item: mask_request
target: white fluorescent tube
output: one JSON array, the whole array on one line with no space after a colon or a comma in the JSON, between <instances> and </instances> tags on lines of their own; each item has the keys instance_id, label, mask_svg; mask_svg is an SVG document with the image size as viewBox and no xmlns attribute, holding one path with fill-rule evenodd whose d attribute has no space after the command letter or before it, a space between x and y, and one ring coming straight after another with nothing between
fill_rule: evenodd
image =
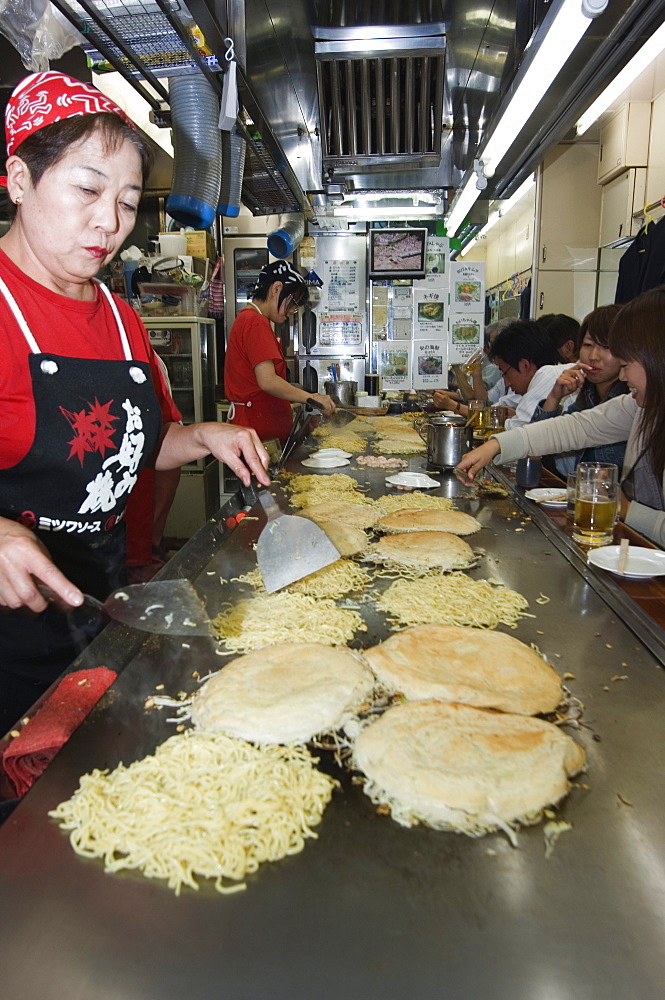
<instances>
[{"instance_id":1,"label":"white fluorescent tube","mask_svg":"<svg viewBox=\"0 0 665 1000\"><path fill-rule=\"evenodd\" d=\"M381 207L380 205L363 207L359 206L352 206L348 205L334 206L333 215L337 217L345 217L356 220L385 220L389 219L402 220L417 220L423 217L441 214L439 206L430 204L426 204L418 206L397 206Z\"/></svg>"},{"instance_id":2,"label":"white fluorescent tube","mask_svg":"<svg viewBox=\"0 0 665 1000\"><path fill-rule=\"evenodd\" d=\"M578 135L583 135L597 119L631 84L665 48L665 22L655 32L583 114L577 123L576 130Z\"/></svg>"},{"instance_id":3,"label":"white fluorescent tube","mask_svg":"<svg viewBox=\"0 0 665 1000\"><path fill-rule=\"evenodd\" d=\"M469 211L480 195L480 190L476 187L477 175L474 171L456 196L450 213L446 220L447 231L449 236L453 237L465 219Z\"/></svg>"},{"instance_id":4,"label":"white fluorescent tube","mask_svg":"<svg viewBox=\"0 0 665 1000\"><path fill-rule=\"evenodd\" d=\"M490 176L494 173L508 150L590 25L592 19L583 13L581 0L564 0L543 40L487 144L480 154L486 175Z\"/></svg>"},{"instance_id":5,"label":"white fluorescent tube","mask_svg":"<svg viewBox=\"0 0 665 1000\"><path fill-rule=\"evenodd\" d=\"M535 175L530 175L519 187L510 198L500 203L497 210L492 212L486 224L466 246L462 250L460 253L461 257L476 244L478 240L486 235L496 223L508 213L532 188L535 184Z\"/></svg>"}]
</instances>

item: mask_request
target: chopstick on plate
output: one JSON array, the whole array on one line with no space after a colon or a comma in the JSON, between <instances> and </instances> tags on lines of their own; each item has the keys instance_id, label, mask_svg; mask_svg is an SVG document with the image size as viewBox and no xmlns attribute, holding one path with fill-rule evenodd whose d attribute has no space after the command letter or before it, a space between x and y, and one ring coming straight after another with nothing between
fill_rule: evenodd
<instances>
[{"instance_id":1,"label":"chopstick on plate","mask_svg":"<svg viewBox=\"0 0 665 1000\"><path fill-rule=\"evenodd\" d=\"M620 542L620 548L617 572L620 575L624 575L626 569L629 553L629 540L624 538Z\"/></svg>"}]
</instances>

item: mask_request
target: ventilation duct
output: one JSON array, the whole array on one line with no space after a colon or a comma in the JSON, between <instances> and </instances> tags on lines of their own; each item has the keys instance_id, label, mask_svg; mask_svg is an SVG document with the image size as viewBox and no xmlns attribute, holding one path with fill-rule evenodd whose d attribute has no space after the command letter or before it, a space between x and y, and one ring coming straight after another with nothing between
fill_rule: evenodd
<instances>
[{"instance_id":1,"label":"ventilation duct","mask_svg":"<svg viewBox=\"0 0 665 1000\"><path fill-rule=\"evenodd\" d=\"M268 250L274 257L282 259L292 254L302 241L304 234L304 215L294 216L281 216L279 223L279 228L268 236L267 243Z\"/></svg>"},{"instance_id":2,"label":"ventilation duct","mask_svg":"<svg viewBox=\"0 0 665 1000\"><path fill-rule=\"evenodd\" d=\"M235 125L231 131L221 131L222 167L221 185L217 210L218 215L234 218L238 216L240 207L246 149L246 143L244 137L238 133Z\"/></svg>"},{"instance_id":3,"label":"ventilation duct","mask_svg":"<svg viewBox=\"0 0 665 1000\"><path fill-rule=\"evenodd\" d=\"M166 203L166 212L180 224L206 230L214 221L219 200L222 175L222 161L221 134L218 127L219 105L218 95L203 75L172 77L169 86L174 148L174 160L172 188Z\"/></svg>"}]
</instances>

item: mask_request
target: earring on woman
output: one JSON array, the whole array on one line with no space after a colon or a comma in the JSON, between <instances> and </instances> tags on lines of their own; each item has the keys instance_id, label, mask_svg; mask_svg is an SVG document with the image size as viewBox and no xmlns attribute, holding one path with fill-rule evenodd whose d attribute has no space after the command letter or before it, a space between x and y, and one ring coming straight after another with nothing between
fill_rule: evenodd
<instances>
[{"instance_id":1,"label":"earring on woman","mask_svg":"<svg viewBox=\"0 0 665 1000\"><path fill-rule=\"evenodd\" d=\"M15 205L20 206L22 203L22 196L21 198L20 196L15 199Z\"/></svg>"}]
</instances>

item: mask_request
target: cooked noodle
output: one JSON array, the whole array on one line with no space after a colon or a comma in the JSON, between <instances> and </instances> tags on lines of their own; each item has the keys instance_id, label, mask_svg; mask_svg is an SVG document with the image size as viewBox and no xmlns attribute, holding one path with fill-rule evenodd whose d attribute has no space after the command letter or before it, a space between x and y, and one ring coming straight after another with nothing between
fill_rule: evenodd
<instances>
[{"instance_id":1,"label":"cooked noodle","mask_svg":"<svg viewBox=\"0 0 665 1000\"><path fill-rule=\"evenodd\" d=\"M387 514L400 510L410 509L415 510L433 509L450 510L456 509L454 504L449 498L425 494L419 491L382 496L373 501L375 505Z\"/></svg>"},{"instance_id":2,"label":"cooked noodle","mask_svg":"<svg viewBox=\"0 0 665 1000\"><path fill-rule=\"evenodd\" d=\"M376 608L394 616L404 625L412 625L432 623L492 628L500 624L516 627L517 622L525 613L528 603L522 595L505 587L493 584L486 580L474 580L462 573L455 573L445 576L436 573L422 576L415 580L397 579L376 602Z\"/></svg>"},{"instance_id":3,"label":"cooked noodle","mask_svg":"<svg viewBox=\"0 0 665 1000\"><path fill-rule=\"evenodd\" d=\"M79 856L102 858L107 872L138 868L147 878L163 878L178 896L183 885L198 889L197 877L213 879L215 888L223 894L245 888L242 880L264 861L273 861L303 850L306 838L317 836L311 828L319 823L336 781L317 770L305 747L254 746L238 739L192 730L164 741L156 752L126 767L122 764L110 772L96 769L82 777L76 793L50 813L70 835L71 845Z\"/></svg>"},{"instance_id":4,"label":"cooked noodle","mask_svg":"<svg viewBox=\"0 0 665 1000\"><path fill-rule=\"evenodd\" d=\"M310 596L282 591L268 595L258 595L250 600L242 600L212 620L212 631L231 651L245 651L280 642L317 642L326 645L341 645L351 640L357 630L366 630L366 625L355 611L337 608L331 599L316 600Z\"/></svg>"},{"instance_id":5,"label":"cooked noodle","mask_svg":"<svg viewBox=\"0 0 665 1000\"><path fill-rule=\"evenodd\" d=\"M337 599L351 591L364 590L371 580L368 571L349 559L340 559L328 566L309 575L285 588L286 592L304 594L317 598L326 598ZM263 582L260 570L256 569L235 579L239 582L248 584L260 591L264 590Z\"/></svg>"}]
</instances>

